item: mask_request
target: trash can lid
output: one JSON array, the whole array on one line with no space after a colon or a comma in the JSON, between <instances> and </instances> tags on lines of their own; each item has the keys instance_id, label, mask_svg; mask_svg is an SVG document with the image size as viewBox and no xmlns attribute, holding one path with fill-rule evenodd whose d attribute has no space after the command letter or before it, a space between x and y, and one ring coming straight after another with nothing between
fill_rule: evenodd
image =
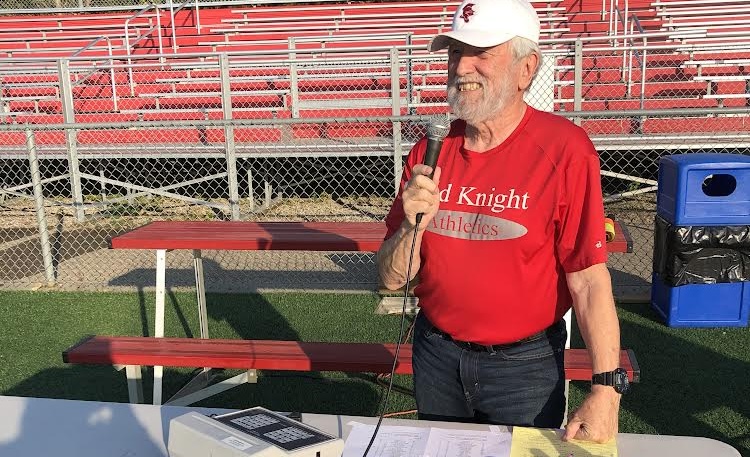
<instances>
[{"instance_id":1,"label":"trash can lid","mask_svg":"<svg viewBox=\"0 0 750 457\"><path fill-rule=\"evenodd\" d=\"M686 154L677 154L665 156L660 159L660 162L670 162L681 165L686 165L697 166L704 164L713 168L731 168L739 166L743 168L750 166L750 155L725 153L688 153Z\"/></svg>"}]
</instances>

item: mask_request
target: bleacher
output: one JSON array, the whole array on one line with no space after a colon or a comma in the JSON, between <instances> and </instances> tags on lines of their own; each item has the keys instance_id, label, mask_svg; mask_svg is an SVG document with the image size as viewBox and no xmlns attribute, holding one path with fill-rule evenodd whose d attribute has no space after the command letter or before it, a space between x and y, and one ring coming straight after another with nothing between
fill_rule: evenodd
<instances>
[{"instance_id":1,"label":"bleacher","mask_svg":"<svg viewBox=\"0 0 750 457\"><path fill-rule=\"evenodd\" d=\"M137 40L143 32L155 26L156 13L151 12L136 16L130 13L74 15L56 15L52 16L36 15L25 17L0 17L0 56L21 58L26 57L68 57L84 50L80 54L91 57L110 56L110 50L123 50L126 43L126 37L131 41Z\"/></svg>"},{"instance_id":2,"label":"bleacher","mask_svg":"<svg viewBox=\"0 0 750 457\"><path fill-rule=\"evenodd\" d=\"M83 123L239 119L298 119L387 116L395 114L427 114L445 111L445 55L430 55L423 49L431 36L449 27L456 2L418 2L328 3L313 5L227 6L180 9L172 20L169 11L146 7L138 12L120 12L0 17L0 122L14 124L55 124L70 120ZM532 0L541 20L543 51L554 57L555 111L613 111L737 107L749 106L750 10L739 0L640 0L629 2L627 18L622 10L603 17L600 1ZM747 129L746 123L664 121L659 119L635 122L625 119L584 119L581 124L593 135L679 134L682 129ZM301 124L285 132L277 128L262 128L263 134L244 136L243 141L270 142L292 139L388 136L387 124L363 121L360 129L314 128ZM130 138L127 129L115 135L124 145L138 142L181 143L194 141L205 145L224 141L223 128L219 134L197 132ZM71 57L69 66L72 109L66 116L56 58ZM580 101L576 95L574 40L582 40ZM0 132L0 144L22 146L24 139L17 132ZM82 134L78 139L80 145L103 143L102 134ZM222 65L226 65L231 107L224 106ZM38 141L64 146L64 135L50 132ZM391 49L400 49L395 63ZM222 62L217 53L229 56Z\"/></svg>"}]
</instances>

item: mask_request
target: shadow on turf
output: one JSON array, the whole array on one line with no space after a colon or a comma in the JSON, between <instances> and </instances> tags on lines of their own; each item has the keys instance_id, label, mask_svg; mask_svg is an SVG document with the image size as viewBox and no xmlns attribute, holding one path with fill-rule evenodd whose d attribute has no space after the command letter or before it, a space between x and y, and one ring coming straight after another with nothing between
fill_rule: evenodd
<instances>
[{"instance_id":1,"label":"shadow on turf","mask_svg":"<svg viewBox=\"0 0 750 457\"><path fill-rule=\"evenodd\" d=\"M310 290L315 291L338 290L355 290L370 291L375 289L376 283L370 284L361 278L373 278L377 275L371 253L355 252L346 252L325 254L326 262L336 266L321 266L322 269L304 270L296 270L296 264L286 271L283 263L278 265L279 269L269 269L267 265L262 268L256 268L251 265L244 267L226 268L216 261L207 257L203 257L204 279L207 291L218 293L256 293L262 290ZM107 284L111 286L130 286L141 290L146 287L153 288L155 283L154 269L146 268L137 268L113 278ZM168 287L195 288L195 274L193 268L166 268L166 282Z\"/></svg>"},{"instance_id":2,"label":"shadow on turf","mask_svg":"<svg viewBox=\"0 0 750 457\"><path fill-rule=\"evenodd\" d=\"M263 406L273 410L362 415L377 415L381 392L374 376L359 374L348 375L314 372L262 371L257 384L245 384L199 402L197 406L236 408ZM128 401L125 372L118 372L110 366L83 366L69 365L64 367L44 369L3 392L4 395L124 402ZM207 298L209 315L214 325L212 337L225 337L251 339L300 340L299 334L273 306L261 295L217 295L209 294ZM168 291L166 299L166 320L175 324L167 335L193 337L198 333L194 310L195 302L181 303L177 295ZM192 376L193 369L178 369L166 367L163 379L164 399L168 398L182 387ZM149 299L140 290L139 295L143 335L152 335L153 321L152 305L145 302ZM151 401L153 374L148 367L143 374L143 387L146 403ZM242 371L227 370L220 373L220 377L230 377ZM72 345L76 341L60 341L60 352ZM59 359L49 363L59 363Z\"/></svg>"}]
</instances>

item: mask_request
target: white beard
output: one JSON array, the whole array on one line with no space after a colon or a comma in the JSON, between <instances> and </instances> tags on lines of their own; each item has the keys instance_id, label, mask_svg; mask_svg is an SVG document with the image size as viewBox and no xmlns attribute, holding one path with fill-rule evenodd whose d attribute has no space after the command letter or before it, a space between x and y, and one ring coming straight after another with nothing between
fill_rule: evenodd
<instances>
[{"instance_id":1,"label":"white beard","mask_svg":"<svg viewBox=\"0 0 750 457\"><path fill-rule=\"evenodd\" d=\"M488 80L479 76L465 80L455 77L448 81L447 101L454 115L472 125L476 125L493 118L508 105L513 95L513 87L510 72L505 71L500 76L499 83L493 87ZM482 86L476 91L462 92L457 88L460 82L477 82ZM481 90L480 100L476 101L476 93Z\"/></svg>"}]
</instances>

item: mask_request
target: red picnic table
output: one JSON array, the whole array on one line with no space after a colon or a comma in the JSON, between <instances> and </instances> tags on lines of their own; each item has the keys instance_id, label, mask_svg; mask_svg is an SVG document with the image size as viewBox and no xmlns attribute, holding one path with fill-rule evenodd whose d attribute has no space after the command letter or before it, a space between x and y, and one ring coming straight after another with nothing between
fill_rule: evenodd
<instances>
[{"instance_id":1,"label":"red picnic table","mask_svg":"<svg viewBox=\"0 0 750 457\"><path fill-rule=\"evenodd\" d=\"M234 221L156 221L112 238L111 249L150 249L156 251L155 316L155 337L164 337L165 294L166 290L166 254L168 250L192 250L195 273L196 289L199 312L200 338L209 338L202 257L201 250L278 250L301 251L347 251L376 252L382 244L386 231L384 222L256 222ZM615 222L615 239L607 244L608 252L632 252L632 241L624 226ZM154 367L154 404L161 404L162 367Z\"/></svg>"}]
</instances>

